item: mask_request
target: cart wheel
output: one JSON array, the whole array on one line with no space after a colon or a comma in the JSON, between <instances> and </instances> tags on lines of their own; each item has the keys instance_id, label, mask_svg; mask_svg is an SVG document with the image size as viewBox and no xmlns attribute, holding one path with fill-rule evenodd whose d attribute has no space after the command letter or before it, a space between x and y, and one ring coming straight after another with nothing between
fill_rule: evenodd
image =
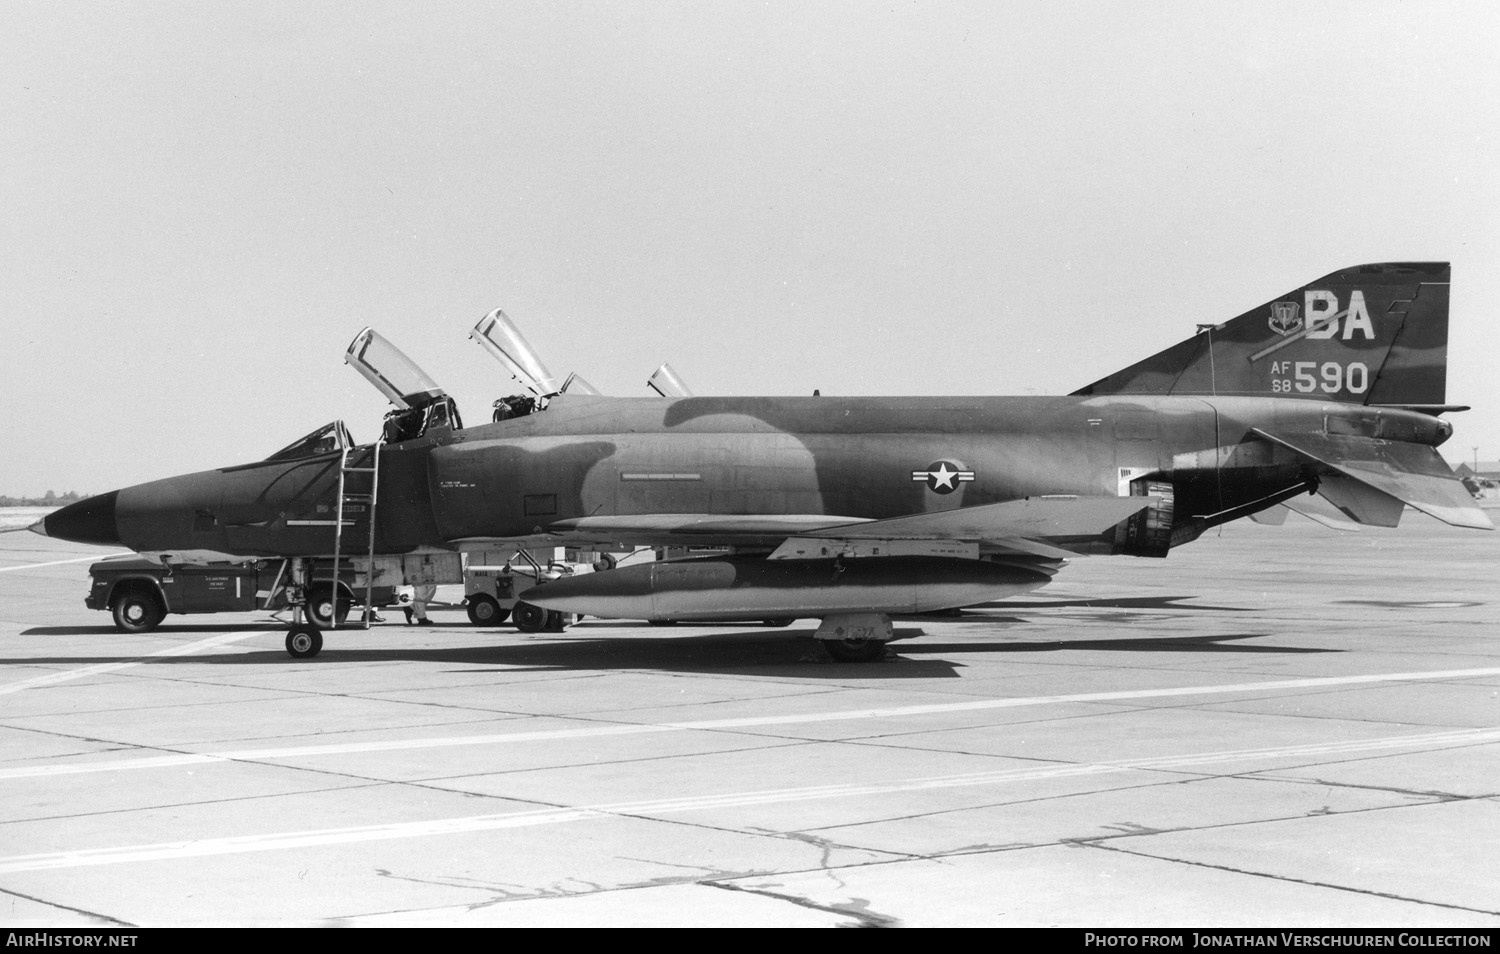
<instances>
[{"instance_id":1,"label":"cart wheel","mask_svg":"<svg viewBox=\"0 0 1500 954\"><path fill-rule=\"evenodd\" d=\"M310 658L316 656L321 650L323 641L321 634L317 628L305 625L292 628L288 633L285 644L288 652L293 658Z\"/></svg>"},{"instance_id":2,"label":"cart wheel","mask_svg":"<svg viewBox=\"0 0 1500 954\"><path fill-rule=\"evenodd\" d=\"M307 611L313 624L323 629L336 628L343 625L347 618L351 605L348 599L340 598L335 602L332 590L325 586L320 586L310 590L308 594Z\"/></svg>"},{"instance_id":3,"label":"cart wheel","mask_svg":"<svg viewBox=\"0 0 1500 954\"><path fill-rule=\"evenodd\" d=\"M495 598L484 594L479 594L469 598L467 609L468 616L471 624L478 626L487 625L497 625L504 622L509 614L507 610L503 608Z\"/></svg>"}]
</instances>

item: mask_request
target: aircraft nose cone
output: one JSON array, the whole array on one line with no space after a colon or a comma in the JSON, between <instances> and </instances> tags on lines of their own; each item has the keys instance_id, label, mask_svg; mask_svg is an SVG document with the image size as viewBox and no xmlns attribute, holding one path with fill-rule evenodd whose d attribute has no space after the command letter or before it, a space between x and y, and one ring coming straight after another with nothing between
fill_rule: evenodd
<instances>
[{"instance_id":1,"label":"aircraft nose cone","mask_svg":"<svg viewBox=\"0 0 1500 954\"><path fill-rule=\"evenodd\" d=\"M116 524L116 501L118 490L109 493L75 502L49 514L29 528L43 535L75 542L117 546L121 544Z\"/></svg>"}]
</instances>

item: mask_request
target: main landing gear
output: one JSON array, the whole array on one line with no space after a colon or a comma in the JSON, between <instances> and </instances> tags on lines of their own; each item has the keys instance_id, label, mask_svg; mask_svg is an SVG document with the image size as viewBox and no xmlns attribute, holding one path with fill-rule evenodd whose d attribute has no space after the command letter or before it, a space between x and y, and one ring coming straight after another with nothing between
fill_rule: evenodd
<instances>
[{"instance_id":1,"label":"main landing gear","mask_svg":"<svg viewBox=\"0 0 1500 954\"><path fill-rule=\"evenodd\" d=\"M888 643L895 635L890 616L882 613L862 613L825 616L814 636L835 661L851 663L866 663L879 661L885 657Z\"/></svg>"}]
</instances>

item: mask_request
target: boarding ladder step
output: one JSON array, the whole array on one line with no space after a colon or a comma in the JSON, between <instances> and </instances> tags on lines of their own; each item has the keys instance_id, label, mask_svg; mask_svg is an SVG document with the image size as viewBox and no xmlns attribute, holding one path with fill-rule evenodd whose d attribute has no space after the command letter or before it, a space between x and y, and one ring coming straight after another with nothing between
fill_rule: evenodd
<instances>
[{"instance_id":1,"label":"boarding ladder step","mask_svg":"<svg viewBox=\"0 0 1500 954\"><path fill-rule=\"evenodd\" d=\"M365 449L364 455L371 463L366 467L362 461L355 466L350 463L351 452L360 452L360 448L343 448L340 459L331 581L333 598L332 603L336 619L337 609L340 563L343 556L343 530L345 523L345 505L353 503L368 503L369 524L367 546L362 555L365 561L364 574L365 589L363 626L367 629L371 626L373 586L375 572L375 543L379 461L383 441L379 441ZM369 490L348 490L348 476L369 474Z\"/></svg>"}]
</instances>

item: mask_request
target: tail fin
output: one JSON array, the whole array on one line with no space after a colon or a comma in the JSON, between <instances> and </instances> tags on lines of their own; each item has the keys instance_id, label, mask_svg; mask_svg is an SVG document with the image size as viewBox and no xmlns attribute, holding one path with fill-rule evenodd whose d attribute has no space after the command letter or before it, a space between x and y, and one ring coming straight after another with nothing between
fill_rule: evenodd
<instances>
[{"instance_id":1,"label":"tail fin","mask_svg":"<svg viewBox=\"0 0 1500 954\"><path fill-rule=\"evenodd\" d=\"M1330 400L1369 405L1395 405L1435 411L1445 406L1450 265L1446 263L1390 263L1357 266L1332 273L1220 325L1204 328L1195 336L1073 393L1080 396L1122 394L1261 396Z\"/></svg>"}]
</instances>

